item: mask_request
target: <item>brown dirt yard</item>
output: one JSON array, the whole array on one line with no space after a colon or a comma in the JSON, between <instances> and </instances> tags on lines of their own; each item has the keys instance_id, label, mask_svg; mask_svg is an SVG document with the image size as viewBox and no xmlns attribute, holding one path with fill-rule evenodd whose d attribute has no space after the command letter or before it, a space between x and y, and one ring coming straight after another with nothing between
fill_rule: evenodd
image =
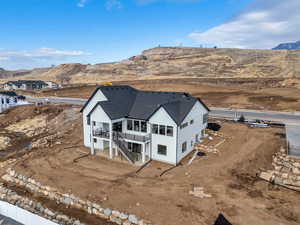
<instances>
[{"instance_id":1,"label":"brown dirt yard","mask_svg":"<svg viewBox=\"0 0 300 225\"><path fill-rule=\"evenodd\" d=\"M81 117L77 115L79 109L65 106L60 113L53 110L59 106L41 106L43 110L55 111L47 124L52 127L44 132L58 133L64 130L59 137L59 142L55 141L52 145L46 145L31 149L30 157L18 156L15 164L9 166L26 175L30 176L43 184L57 188L61 192L68 192L89 200L97 202L104 206L136 214L142 218L152 221L155 225L184 225L213 224L218 214L223 213L234 225L247 225L251 224L262 225L295 225L300 223L300 216L299 193L274 186L256 178L256 174L262 169L271 169L272 155L285 145L285 141L282 137L283 130L279 128L251 128L242 124L219 121L222 127L219 133L225 137L213 136L213 140L205 140L204 145L214 146L225 138L225 142L218 147L218 153L208 153L203 157L197 157L190 166L187 163L191 155L186 158L181 165L169 171L162 176L159 175L172 166L156 162L152 162L136 175L137 168L124 162L113 161L97 156L89 156L74 162L73 160L88 152L88 149L82 146L82 130ZM189 194L193 187L203 187L205 192L213 196L209 198L198 198ZM36 112L29 107L24 110L24 119L21 114L18 121L29 118L30 112ZM6 115L13 119L12 113L17 112L13 110ZM73 118L64 123L67 115ZM4 172L7 168L2 168L0 171Z\"/></svg>"},{"instance_id":2,"label":"brown dirt yard","mask_svg":"<svg viewBox=\"0 0 300 225\"><path fill-rule=\"evenodd\" d=\"M208 106L213 107L236 108L263 110L290 111L300 111L300 88L293 86L281 86L282 79L261 78L257 79L220 78L216 79L208 78L163 78L159 79L149 79L141 80L141 79L122 81L113 81L112 84L130 85L136 88L143 90L172 91L183 92L187 92L196 97L200 97ZM36 94L42 96L56 96L65 97L88 98L95 89L96 85L86 86L64 88L57 90L49 90Z\"/></svg>"}]
</instances>

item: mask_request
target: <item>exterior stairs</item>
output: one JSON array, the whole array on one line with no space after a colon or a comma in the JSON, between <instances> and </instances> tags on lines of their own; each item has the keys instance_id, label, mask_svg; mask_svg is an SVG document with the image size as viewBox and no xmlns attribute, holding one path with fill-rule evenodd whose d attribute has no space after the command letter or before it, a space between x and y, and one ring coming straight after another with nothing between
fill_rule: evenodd
<instances>
[{"instance_id":1,"label":"exterior stairs","mask_svg":"<svg viewBox=\"0 0 300 225\"><path fill-rule=\"evenodd\" d=\"M116 134L118 135L114 135L113 138L114 143L118 146L119 150L124 157L130 162L133 164L135 163L134 157L133 156L129 150L128 149L126 145L126 143L123 138L120 135Z\"/></svg>"}]
</instances>

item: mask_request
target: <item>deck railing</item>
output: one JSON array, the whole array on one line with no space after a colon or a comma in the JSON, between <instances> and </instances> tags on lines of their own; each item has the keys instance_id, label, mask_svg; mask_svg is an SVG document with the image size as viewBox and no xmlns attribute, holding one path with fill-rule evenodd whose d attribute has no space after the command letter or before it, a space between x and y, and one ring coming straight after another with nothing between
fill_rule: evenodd
<instances>
[{"instance_id":1,"label":"deck railing","mask_svg":"<svg viewBox=\"0 0 300 225\"><path fill-rule=\"evenodd\" d=\"M146 142L150 140L151 139L151 135L149 134L142 136L144 135L137 135L126 133L118 132L114 131L113 134L113 139L117 139L120 138L135 141L142 142ZM110 133L109 131L105 131L100 129L94 129L93 132L93 136L99 137L107 139L110 139Z\"/></svg>"},{"instance_id":2,"label":"deck railing","mask_svg":"<svg viewBox=\"0 0 300 225\"><path fill-rule=\"evenodd\" d=\"M149 134L144 136L142 135L135 135L127 133L117 132L113 132L113 137L116 138L121 137L122 139L133 140L131 141L145 142L149 141L151 139L151 135Z\"/></svg>"}]
</instances>

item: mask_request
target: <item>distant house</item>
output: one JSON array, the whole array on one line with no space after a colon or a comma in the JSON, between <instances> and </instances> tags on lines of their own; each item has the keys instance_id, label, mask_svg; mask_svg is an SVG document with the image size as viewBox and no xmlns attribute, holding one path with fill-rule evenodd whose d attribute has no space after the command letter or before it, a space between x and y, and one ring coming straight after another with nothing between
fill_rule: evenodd
<instances>
[{"instance_id":1,"label":"distant house","mask_svg":"<svg viewBox=\"0 0 300 225\"><path fill-rule=\"evenodd\" d=\"M91 154L106 154L112 159L117 157L125 159L133 163L142 164L152 159L163 162L176 165L194 149L194 144L198 142L204 135L204 131L207 126L209 108L200 100L186 93L168 92L142 91L137 90L129 86L102 86L95 91L82 109L83 117L84 139L84 145L91 149Z\"/></svg>"},{"instance_id":2,"label":"distant house","mask_svg":"<svg viewBox=\"0 0 300 225\"><path fill-rule=\"evenodd\" d=\"M38 80L20 80L16 81L10 81L4 84L4 89L7 90L33 90L42 89L48 86L44 81Z\"/></svg>"},{"instance_id":3,"label":"distant house","mask_svg":"<svg viewBox=\"0 0 300 225\"><path fill-rule=\"evenodd\" d=\"M46 81L44 82L48 85L47 88L55 88L53 89L58 88L60 87L60 85L54 82L50 81Z\"/></svg>"},{"instance_id":4,"label":"distant house","mask_svg":"<svg viewBox=\"0 0 300 225\"><path fill-rule=\"evenodd\" d=\"M4 92L0 92L0 112L4 112L3 111L14 106L20 105L27 104L25 101L25 97L21 96L18 96L15 92L9 91L2 91Z\"/></svg>"}]
</instances>

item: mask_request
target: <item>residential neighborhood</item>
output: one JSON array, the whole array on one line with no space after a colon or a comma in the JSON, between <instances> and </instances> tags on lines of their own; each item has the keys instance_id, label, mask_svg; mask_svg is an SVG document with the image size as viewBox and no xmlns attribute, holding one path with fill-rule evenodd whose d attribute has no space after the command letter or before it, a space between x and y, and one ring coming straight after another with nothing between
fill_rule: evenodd
<instances>
[{"instance_id":1,"label":"residential neighborhood","mask_svg":"<svg viewBox=\"0 0 300 225\"><path fill-rule=\"evenodd\" d=\"M6 82L3 86L4 90L38 90L46 88L59 88L59 86L57 83L50 81L45 82L40 80L18 80L16 81L10 81Z\"/></svg>"}]
</instances>

